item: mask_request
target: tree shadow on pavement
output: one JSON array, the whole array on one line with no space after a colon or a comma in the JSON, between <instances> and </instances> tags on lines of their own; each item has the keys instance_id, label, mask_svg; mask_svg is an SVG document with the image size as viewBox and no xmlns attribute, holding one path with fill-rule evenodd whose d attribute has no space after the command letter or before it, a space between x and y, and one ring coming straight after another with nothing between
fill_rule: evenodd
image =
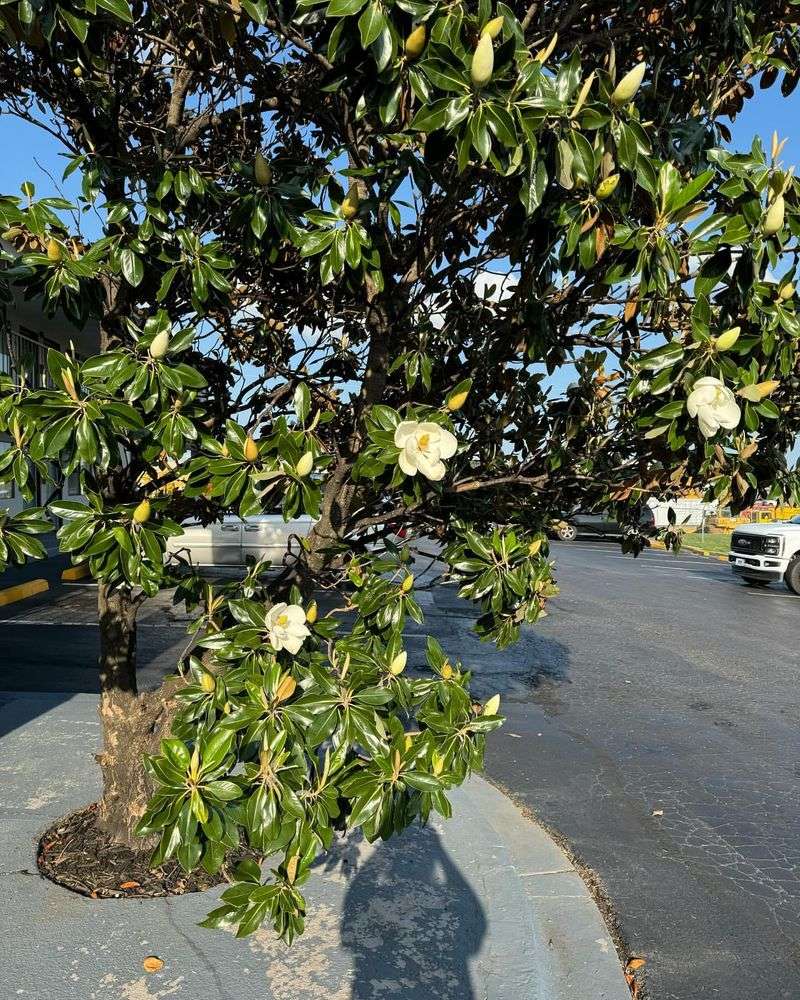
<instances>
[{"instance_id":1,"label":"tree shadow on pavement","mask_svg":"<svg viewBox=\"0 0 800 1000\"><path fill-rule=\"evenodd\" d=\"M352 1000L432 1000L477 1000L478 994L473 986L470 965L486 933L486 919L480 901L441 844L439 836L431 827L416 827L389 841L369 845L362 839L350 838L331 852L324 867L328 870L339 868L350 877L342 914L341 945L352 954L353 972Z\"/></svg>"}]
</instances>

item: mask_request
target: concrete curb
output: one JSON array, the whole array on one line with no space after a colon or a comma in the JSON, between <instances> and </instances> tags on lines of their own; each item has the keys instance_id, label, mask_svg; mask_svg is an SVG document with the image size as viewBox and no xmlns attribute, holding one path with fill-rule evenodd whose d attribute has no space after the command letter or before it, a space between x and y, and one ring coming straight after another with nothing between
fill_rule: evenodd
<instances>
[{"instance_id":1,"label":"concrete curb","mask_svg":"<svg viewBox=\"0 0 800 1000\"><path fill-rule=\"evenodd\" d=\"M687 546L683 544L681 551L686 551L696 555L717 560L726 563L729 561L727 556L722 555L705 550L700 550ZM667 551L663 542L656 540L651 542L651 548Z\"/></svg>"},{"instance_id":2,"label":"concrete curb","mask_svg":"<svg viewBox=\"0 0 800 1000\"><path fill-rule=\"evenodd\" d=\"M610 935L581 878L562 851L503 794L483 779L475 778L453 794L453 819L435 821L384 844L370 845L356 835L335 844L307 885L308 907L307 933L289 950L267 928L244 940L195 926L214 905L222 889L166 899L92 901L35 877L34 845L39 835L56 817L96 797L99 773L90 760L101 739L94 695L9 694L0 696L0 727L5 771L0 803L0 846L4 860L0 889L0 927L6 956L0 968L0 995L35 1000L118 1000L122 997L182 1000L569 1000L630 1000ZM165 960L164 970L146 975L141 960L153 953Z\"/></svg>"},{"instance_id":3,"label":"concrete curb","mask_svg":"<svg viewBox=\"0 0 800 1000\"><path fill-rule=\"evenodd\" d=\"M5 606L49 590L49 582L41 577L0 590L0 606Z\"/></svg>"},{"instance_id":4,"label":"concrete curb","mask_svg":"<svg viewBox=\"0 0 800 1000\"><path fill-rule=\"evenodd\" d=\"M61 580L65 582L76 581L84 578L90 575L90 571L88 563L83 563L68 568L62 571Z\"/></svg>"}]
</instances>

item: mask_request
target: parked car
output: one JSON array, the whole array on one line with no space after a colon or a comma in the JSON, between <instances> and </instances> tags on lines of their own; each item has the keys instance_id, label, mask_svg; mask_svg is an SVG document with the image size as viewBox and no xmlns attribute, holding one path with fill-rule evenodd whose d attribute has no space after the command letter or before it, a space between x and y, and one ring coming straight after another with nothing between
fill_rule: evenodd
<instances>
[{"instance_id":1,"label":"parked car","mask_svg":"<svg viewBox=\"0 0 800 1000\"><path fill-rule=\"evenodd\" d=\"M733 533L728 557L733 573L741 577L747 585L762 587L782 579L788 588L800 596L800 515L788 521L746 524L736 529Z\"/></svg>"},{"instance_id":2,"label":"parked car","mask_svg":"<svg viewBox=\"0 0 800 1000\"><path fill-rule=\"evenodd\" d=\"M184 523L184 534L168 539L167 554L181 554L197 566L243 566L247 556L270 560L276 564L280 564L289 547L291 536L305 537L309 532L313 522L311 517L303 515L285 522L281 514L264 514L241 519L235 516L226 516L222 521L203 526L197 520Z\"/></svg>"},{"instance_id":3,"label":"parked car","mask_svg":"<svg viewBox=\"0 0 800 1000\"><path fill-rule=\"evenodd\" d=\"M561 541L573 541L581 534L588 534L608 536L621 536L624 532L624 528L608 509L592 513L586 512L577 512L566 519L555 522L551 529L551 533ZM641 514L639 527L645 534L649 533L655 528L655 519L651 508L646 508Z\"/></svg>"}]
</instances>

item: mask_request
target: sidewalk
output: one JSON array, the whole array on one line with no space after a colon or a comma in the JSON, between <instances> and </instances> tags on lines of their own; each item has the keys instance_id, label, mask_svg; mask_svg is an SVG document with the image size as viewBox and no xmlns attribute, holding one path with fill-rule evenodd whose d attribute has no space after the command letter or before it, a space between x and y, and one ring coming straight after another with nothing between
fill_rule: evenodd
<instances>
[{"instance_id":1,"label":"sidewalk","mask_svg":"<svg viewBox=\"0 0 800 1000\"><path fill-rule=\"evenodd\" d=\"M369 845L356 835L335 846L308 885L307 933L289 950L266 928L241 941L229 933L201 929L195 925L215 904L221 889L167 899L94 901L71 893L37 876L34 854L35 841L50 821L98 796L100 775L92 758L100 738L94 695L9 694L0 696L0 736L2 780L0 795L0 931L4 945L0 997L34 1000L391 1000L629 1000L611 939L586 888L566 857L540 828L528 821L504 795L478 777L453 795L454 817L412 830L387 844ZM141 961L152 953L165 961L162 972L145 974Z\"/></svg>"}]
</instances>

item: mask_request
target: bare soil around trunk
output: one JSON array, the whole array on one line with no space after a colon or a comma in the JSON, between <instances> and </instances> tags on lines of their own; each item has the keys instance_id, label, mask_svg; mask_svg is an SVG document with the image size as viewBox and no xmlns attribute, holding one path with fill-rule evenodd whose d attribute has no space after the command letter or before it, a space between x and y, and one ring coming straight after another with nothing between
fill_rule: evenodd
<instances>
[{"instance_id":1,"label":"bare soil around trunk","mask_svg":"<svg viewBox=\"0 0 800 1000\"><path fill-rule=\"evenodd\" d=\"M152 871L149 866L150 850L135 851L115 841L97 826L97 803L63 817L45 832L38 845L37 861L41 875L76 893L93 898L159 897L203 891L228 880L227 873L245 857L260 858L244 850L234 853L226 866L218 874L210 875L201 869L188 873L175 861L170 861Z\"/></svg>"}]
</instances>

